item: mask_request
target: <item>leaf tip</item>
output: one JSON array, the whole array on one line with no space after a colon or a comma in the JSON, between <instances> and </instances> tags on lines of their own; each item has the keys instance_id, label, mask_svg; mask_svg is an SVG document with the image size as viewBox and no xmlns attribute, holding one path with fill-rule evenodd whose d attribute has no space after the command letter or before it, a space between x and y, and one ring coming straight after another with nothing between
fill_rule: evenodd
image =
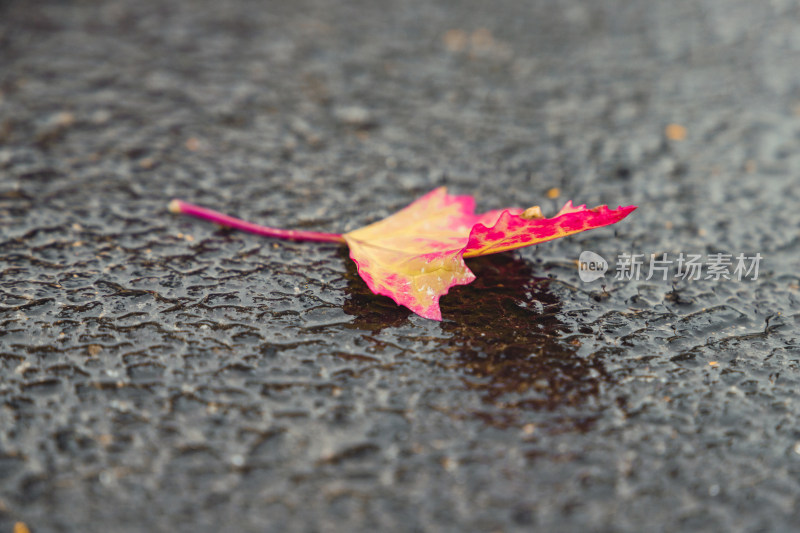
<instances>
[{"instance_id":1,"label":"leaf tip","mask_svg":"<svg viewBox=\"0 0 800 533\"><path fill-rule=\"evenodd\" d=\"M434 308L430 308L428 311L417 313L424 318L437 321L442 321L442 316L440 307L438 305Z\"/></svg>"}]
</instances>

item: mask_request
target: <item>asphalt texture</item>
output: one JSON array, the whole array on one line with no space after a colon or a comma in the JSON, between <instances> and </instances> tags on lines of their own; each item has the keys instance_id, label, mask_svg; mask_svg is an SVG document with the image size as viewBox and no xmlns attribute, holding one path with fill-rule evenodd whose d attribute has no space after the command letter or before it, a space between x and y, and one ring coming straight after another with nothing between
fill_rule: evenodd
<instances>
[{"instance_id":1,"label":"asphalt texture","mask_svg":"<svg viewBox=\"0 0 800 533\"><path fill-rule=\"evenodd\" d=\"M796 1L707 0L485 1L41 1L4 0L0 10L0 532L25 522L32 532L401 531L791 531L800 521L800 351L798 341L800 274L800 8ZM282 242L231 231L166 211L173 196L267 225L340 233L378 220L441 184L460 194L475 194L481 209L537 205L551 215L565 202L640 206L620 224L534 247L468 262L479 278L442 298L444 322L427 321L368 291L343 248L333 244ZM620 254L762 254L757 279L615 279ZM612 263L604 279L582 283L574 261L587 249Z\"/></svg>"}]
</instances>

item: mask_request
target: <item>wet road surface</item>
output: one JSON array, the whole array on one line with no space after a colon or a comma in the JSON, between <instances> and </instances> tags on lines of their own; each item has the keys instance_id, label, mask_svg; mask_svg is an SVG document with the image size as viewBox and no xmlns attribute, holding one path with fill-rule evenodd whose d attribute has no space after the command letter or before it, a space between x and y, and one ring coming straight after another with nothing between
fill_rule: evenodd
<instances>
[{"instance_id":1,"label":"wet road surface","mask_svg":"<svg viewBox=\"0 0 800 533\"><path fill-rule=\"evenodd\" d=\"M145 1L6 2L0 2L0 531L22 520L36 533L112 531L787 531L800 522L800 471L798 305L800 286L800 192L800 9L796 2L704 1L363 2ZM477 195L480 209L539 204L550 215L566 202L640 206L617 225L515 252L469 261L479 279L442 298L443 322L428 321L370 292L338 245L271 241L167 213L167 201L175 196L269 226L343 232L376 221L443 183L456 193ZM757 279L661 279L615 279L619 254L642 254L646 275L651 254L762 255ZM574 262L584 249L599 253L611 264L604 280L582 283Z\"/></svg>"}]
</instances>

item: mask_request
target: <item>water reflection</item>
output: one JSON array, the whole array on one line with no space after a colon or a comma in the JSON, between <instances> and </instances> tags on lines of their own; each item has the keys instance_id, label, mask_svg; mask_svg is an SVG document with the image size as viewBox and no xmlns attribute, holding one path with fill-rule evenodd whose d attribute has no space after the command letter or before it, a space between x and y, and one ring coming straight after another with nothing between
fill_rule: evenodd
<instances>
[{"instance_id":1,"label":"water reflection","mask_svg":"<svg viewBox=\"0 0 800 533\"><path fill-rule=\"evenodd\" d=\"M567 323L559 300L552 290L553 280L535 277L530 264L509 254L500 254L471 261L470 266L478 278L473 284L455 290L449 298L442 328L453 334L450 341L467 376L464 381L481 395L482 399L496 408L488 421L496 423L509 423L515 421L514 411L530 410L560 412L564 414L550 419L586 430L596 418L595 413L579 408L596 397L611 378L599 355L578 356L582 336L573 334L579 329L578 323Z\"/></svg>"},{"instance_id":2,"label":"water reflection","mask_svg":"<svg viewBox=\"0 0 800 533\"><path fill-rule=\"evenodd\" d=\"M583 335L576 334L580 324L568 322L550 279L535 277L530 264L510 254L498 254L471 260L469 265L478 278L471 285L453 288L443 300L443 318L441 328L450 335L441 339L440 351L445 365L463 373L463 385L479 394L486 409L468 414L491 424L504 426L521 424L530 417L520 416L531 411L549 414L542 419L560 429L588 430L599 414L594 401L604 387L612 381L599 354L577 355ZM349 327L377 331L406 323L411 313L386 298L376 298L359 278L352 266L345 311L357 317ZM458 406L453 406L453 416L466 416Z\"/></svg>"}]
</instances>

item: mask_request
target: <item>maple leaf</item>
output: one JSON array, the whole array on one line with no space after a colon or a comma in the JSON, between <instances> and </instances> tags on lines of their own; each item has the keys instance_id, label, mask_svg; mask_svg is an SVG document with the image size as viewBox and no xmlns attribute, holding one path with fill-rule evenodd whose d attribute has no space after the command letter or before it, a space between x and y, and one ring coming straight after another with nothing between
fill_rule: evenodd
<instances>
[{"instance_id":1,"label":"maple leaf","mask_svg":"<svg viewBox=\"0 0 800 533\"><path fill-rule=\"evenodd\" d=\"M310 240L347 243L360 275L374 293L387 296L425 318L441 320L439 300L452 286L470 284L475 278L463 259L491 254L528 246L615 223L627 216L636 206L620 207L613 210L604 205L589 209L584 205L576 207L570 201L552 218L543 217L538 206L525 210L513 208L474 214L475 202L471 196L450 196L443 186L425 195L397 213L370 225L341 235L267 228L177 200L170 202L170 211L193 215L227 226L267 236L300 240Z\"/></svg>"}]
</instances>

